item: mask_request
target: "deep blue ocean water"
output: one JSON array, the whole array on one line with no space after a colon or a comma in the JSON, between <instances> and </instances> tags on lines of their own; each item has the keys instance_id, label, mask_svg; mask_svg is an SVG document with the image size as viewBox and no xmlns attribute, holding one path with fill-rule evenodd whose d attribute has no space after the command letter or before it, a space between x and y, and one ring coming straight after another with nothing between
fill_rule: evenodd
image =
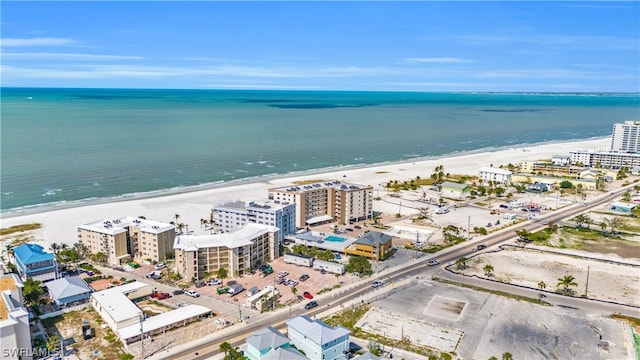
<instances>
[{"instance_id":1,"label":"deep blue ocean water","mask_svg":"<svg viewBox=\"0 0 640 360\"><path fill-rule=\"evenodd\" d=\"M143 195L148 193L222 182L226 183L345 166L357 166L439 156L455 153L545 142L608 136L614 123L626 120L640 120L640 96L636 94L529 94L272 91L182 90L1 88L1 209L5 215L21 210L42 209L57 205Z\"/></svg>"}]
</instances>

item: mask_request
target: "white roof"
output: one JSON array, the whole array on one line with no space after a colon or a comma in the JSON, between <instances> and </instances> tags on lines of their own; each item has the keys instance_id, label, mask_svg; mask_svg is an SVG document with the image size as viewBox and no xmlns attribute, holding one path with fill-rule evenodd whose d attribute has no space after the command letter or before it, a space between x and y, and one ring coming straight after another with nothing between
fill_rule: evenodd
<instances>
[{"instance_id":1,"label":"white roof","mask_svg":"<svg viewBox=\"0 0 640 360\"><path fill-rule=\"evenodd\" d=\"M488 173L492 173L506 175L511 175L512 173L511 171L499 168L491 167L481 167L479 171L481 172Z\"/></svg>"},{"instance_id":2,"label":"white roof","mask_svg":"<svg viewBox=\"0 0 640 360\"><path fill-rule=\"evenodd\" d=\"M266 233L275 232L280 231L277 227L261 224L249 223L234 232L220 234L206 235L191 235L179 236L175 238L174 244L173 248L192 251L202 248L221 247L236 248L252 244L252 240Z\"/></svg>"},{"instance_id":3,"label":"white roof","mask_svg":"<svg viewBox=\"0 0 640 360\"><path fill-rule=\"evenodd\" d=\"M306 316L297 316L287 321L287 324L290 329L294 329L304 335L315 344L320 345L327 344L336 339L350 334L350 331L341 326L333 328L320 320L312 320Z\"/></svg>"},{"instance_id":4,"label":"white roof","mask_svg":"<svg viewBox=\"0 0 640 360\"><path fill-rule=\"evenodd\" d=\"M322 215L310 218L304 221L310 225L326 221L333 220L333 217L325 214L326 215Z\"/></svg>"},{"instance_id":5,"label":"white roof","mask_svg":"<svg viewBox=\"0 0 640 360\"><path fill-rule=\"evenodd\" d=\"M198 316L209 314L212 310L206 307L198 305L188 305L183 307L145 319L142 323L142 328L146 334L147 333L185 320L191 318ZM141 326L139 323L122 328L117 331L119 337L123 340L139 336L141 332Z\"/></svg>"},{"instance_id":6,"label":"white roof","mask_svg":"<svg viewBox=\"0 0 640 360\"><path fill-rule=\"evenodd\" d=\"M367 189L371 191L372 187L368 185L359 185L350 183L342 182L338 180L328 180L330 181L325 181L303 185L291 185L274 188L268 190L269 192L278 191L283 192L304 193L309 191L332 188L339 190L349 191L358 190L362 190Z\"/></svg>"},{"instance_id":7,"label":"white roof","mask_svg":"<svg viewBox=\"0 0 640 360\"><path fill-rule=\"evenodd\" d=\"M171 230L175 230L175 226L167 223L131 217L124 217L111 220L105 219L82 225L78 228L101 233L112 235L118 234L126 231L131 226L135 226L139 228L144 232L156 234Z\"/></svg>"},{"instance_id":8,"label":"white roof","mask_svg":"<svg viewBox=\"0 0 640 360\"><path fill-rule=\"evenodd\" d=\"M139 317L143 312L125 295L129 293L148 286L148 284L136 281L131 283L93 293L92 296L99 304L104 309L105 309L112 319L117 322L123 321L135 317Z\"/></svg>"}]
</instances>

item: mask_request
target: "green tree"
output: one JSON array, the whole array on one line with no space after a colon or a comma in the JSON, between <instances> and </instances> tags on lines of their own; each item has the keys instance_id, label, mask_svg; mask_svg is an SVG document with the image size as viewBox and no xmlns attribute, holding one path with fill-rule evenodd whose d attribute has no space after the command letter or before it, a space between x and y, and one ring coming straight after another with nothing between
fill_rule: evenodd
<instances>
[{"instance_id":1,"label":"green tree","mask_svg":"<svg viewBox=\"0 0 640 360\"><path fill-rule=\"evenodd\" d=\"M222 267L220 267L215 273L219 280L221 280L221 285L224 285L224 279L226 279L228 275L228 272L226 268Z\"/></svg>"},{"instance_id":2,"label":"green tree","mask_svg":"<svg viewBox=\"0 0 640 360\"><path fill-rule=\"evenodd\" d=\"M335 273L335 276L337 280L338 284L339 286L340 284L340 278L341 274L337 273Z\"/></svg>"},{"instance_id":3,"label":"green tree","mask_svg":"<svg viewBox=\"0 0 640 360\"><path fill-rule=\"evenodd\" d=\"M466 268L468 259L465 257L461 257L457 259L455 263L458 270L462 270Z\"/></svg>"},{"instance_id":4,"label":"green tree","mask_svg":"<svg viewBox=\"0 0 640 360\"><path fill-rule=\"evenodd\" d=\"M573 183L572 182L568 180L563 180L565 181L560 182L560 188L563 189L573 189L574 187Z\"/></svg>"},{"instance_id":5,"label":"green tree","mask_svg":"<svg viewBox=\"0 0 640 360\"><path fill-rule=\"evenodd\" d=\"M371 264L367 258L362 256L351 256L345 268L347 272L352 273L358 273L362 275L370 275L372 272L372 268Z\"/></svg>"},{"instance_id":6,"label":"green tree","mask_svg":"<svg viewBox=\"0 0 640 360\"><path fill-rule=\"evenodd\" d=\"M570 287L579 285L576 282L574 277L570 275L566 275L562 278L558 278L557 288L562 289L563 296L570 292Z\"/></svg>"},{"instance_id":7,"label":"green tree","mask_svg":"<svg viewBox=\"0 0 640 360\"><path fill-rule=\"evenodd\" d=\"M107 255L103 252L99 252L92 254L90 257L92 260L98 263L102 264L106 263L107 259Z\"/></svg>"},{"instance_id":8,"label":"green tree","mask_svg":"<svg viewBox=\"0 0 640 360\"><path fill-rule=\"evenodd\" d=\"M52 353L56 353L58 351L58 347L60 343L60 341L59 337L55 335L52 335L47 338L46 348Z\"/></svg>"},{"instance_id":9,"label":"green tree","mask_svg":"<svg viewBox=\"0 0 640 360\"><path fill-rule=\"evenodd\" d=\"M292 288L291 286L291 291L294 297L295 298L298 291L298 290L294 285Z\"/></svg>"},{"instance_id":10,"label":"green tree","mask_svg":"<svg viewBox=\"0 0 640 360\"><path fill-rule=\"evenodd\" d=\"M521 241L528 241L530 238L532 234L527 230L525 229L521 229L523 230L517 230L516 233Z\"/></svg>"},{"instance_id":11,"label":"green tree","mask_svg":"<svg viewBox=\"0 0 640 360\"><path fill-rule=\"evenodd\" d=\"M499 197L503 195L504 194L506 190L504 188L500 187L496 187L494 190L495 194Z\"/></svg>"},{"instance_id":12,"label":"green tree","mask_svg":"<svg viewBox=\"0 0 640 360\"><path fill-rule=\"evenodd\" d=\"M607 227L608 226L606 222L603 221L599 223L599 225L601 229L603 234Z\"/></svg>"},{"instance_id":13,"label":"green tree","mask_svg":"<svg viewBox=\"0 0 640 360\"><path fill-rule=\"evenodd\" d=\"M624 219L620 217L614 216L615 217L605 218L605 221L610 228L611 230L611 234L615 236L615 230L624 226L626 223L625 219Z\"/></svg>"},{"instance_id":14,"label":"green tree","mask_svg":"<svg viewBox=\"0 0 640 360\"><path fill-rule=\"evenodd\" d=\"M502 354L502 360L513 360L513 355L511 353L507 352L506 352Z\"/></svg>"},{"instance_id":15,"label":"green tree","mask_svg":"<svg viewBox=\"0 0 640 360\"><path fill-rule=\"evenodd\" d=\"M576 223L577 227L580 228L582 227L582 224L587 223L589 219L589 216L586 214L579 214L573 219Z\"/></svg>"},{"instance_id":16,"label":"green tree","mask_svg":"<svg viewBox=\"0 0 640 360\"><path fill-rule=\"evenodd\" d=\"M38 306L42 304L45 293L41 285L41 281L29 278L24 282L24 286L22 291L24 299L28 306L29 306L36 310Z\"/></svg>"},{"instance_id":17,"label":"green tree","mask_svg":"<svg viewBox=\"0 0 640 360\"><path fill-rule=\"evenodd\" d=\"M492 274L494 270L494 267L490 264L486 264L483 269L485 273L486 276L490 277Z\"/></svg>"}]
</instances>

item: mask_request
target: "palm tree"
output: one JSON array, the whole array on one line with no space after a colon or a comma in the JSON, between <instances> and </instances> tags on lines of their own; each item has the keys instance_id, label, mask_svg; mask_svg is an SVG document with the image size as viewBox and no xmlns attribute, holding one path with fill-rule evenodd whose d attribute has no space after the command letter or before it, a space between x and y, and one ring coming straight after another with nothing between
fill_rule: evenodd
<instances>
[{"instance_id":1,"label":"palm tree","mask_svg":"<svg viewBox=\"0 0 640 360\"><path fill-rule=\"evenodd\" d=\"M466 268L466 266L468 259L464 257L461 257L457 259L455 263L458 270L462 270Z\"/></svg>"},{"instance_id":2,"label":"palm tree","mask_svg":"<svg viewBox=\"0 0 640 360\"><path fill-rule=\"evenodd\" d=\"M59 245L56 243L52 243L50 247L51 247L51 248L54 253L54 255L58 255L57 254L60 249L60 245Z\"/></svg>"},{"instance_id":3,"label":"palm tree","mask_svg":"<svg viewBox=\"0 0 640 360\"><path fill-rule=\"evenodd\" d=\"M486 264L483 269L485 273L486 276L490 277L492 274L494 270L494 267L490 264Z\"/></svg>"},{"instance_id":4,"label":"palm tree","mask_svg":"<svg viewBox=\"0 0 640 360\"><path fill-rule=\"evenodd\" d=\"M584 214L578 214L573 220L575 221L578 228L581 228L583 223L587 223L589 218L588 215Z\"/></svg>"},{"instance_id":5,"label":"palm tree","mask_svg":"<svg viewBox=\"0 0 640 360\"><path fill-rule=\"evenodd\" d=\"M502 354L502 360L513 360L513 355L511 353L507 352L506 352Z\"/></svg>"},{"instance_id":6,"label":"palm tree","mask_svg":"<svg viewBox=\"0 0 640 360\"><path fill-rule=\"evenodd\" d=\"M623 218L614 216L615 217L607 218L604 220L611 229L611 234L615 236L615 230L625 225L627 223L626 222Z\"/></svg>"},{"instance_id":7,"label":"palm tree","mask_svg":"<svg viewBox=\"0 0 640 360\"><path fill-rule=\"evenodd\" d=\"M336 278L338 282L338 285L340 285L340 283L339 279L341 275L342 274L336 273L335 274Z\"/></svg>"},{"instance_id":8,"label":"palm tree","mask_svg":"<svg viewBox=\"0 0 640 360\"><path fill-rule=\"evenodd\" d=\"M230 343L229 343L225 341L220 346L219 350L225 354L225 357L231 352L233 351L233 348Z\"/></svg>"},{"instance_id":9,"label":"palm tree","mask_svg":"<svg viewBox=\"0 0 640 360\"><path fill-rule=\"evenodd\" d=\"M216 271L216 275L221 282L221 285L223 285L224 279L228 276L228 272L226 268L222 267Z\"/></svg>"},{"instance_id":10,"label":"palm tree","mask_svg":"<svg viewBox=\"0 0 640 360\"><path fill-rule=\"evenodd\" d=\"M538 288L540 289L539 300L541 300L543 296L542 292L546 287L546 283L544 281L540 281L538 284Z\"/></svg>"},{"instance_id":11,"label":"palm tree","mask_svg":"<svg viewBox=\"0 0 640 360\"><path fill-rule=\"evenodd\" d=\"M572 286L576 286L578 285L575 281L574 277L570 275L566 275L562 278L558 278L557 288L562 288L562 292L564 296L565 295L570 291L570 287Z\"/></svg>"},{"instance_id":12,"label":"palm tree","mask_svg":"<svg viewBox=\"0 0 640 360\"><path fill-rule=\"evenodd\" d=\"M603 221L604 222L600 222L599 227L600 225L603 235L608 225L607 224L607 223Z\"/></svg>"},{"instance_id":13,"label":"palm tree","mask_svg":"<svg viewBox=\"0 0 640 360\"><path fill-rule=\"evenodd\" d=\"M291 286L291 291L295 299L296 295L296 294L298 290L294 285L292 288Z\"/></svg>"},{"instance_id":14,"label":"palm tree","mask_svg":"<svg viewBox=\"0 0 640 360\"><path fill-rule=\"evenodd\" d=\"M59 337L55 335L52 335L47 338L46 348L52 353L54 353L58 350L58 346L60 342L60 341Z\"/></svg>"}]
</instances>

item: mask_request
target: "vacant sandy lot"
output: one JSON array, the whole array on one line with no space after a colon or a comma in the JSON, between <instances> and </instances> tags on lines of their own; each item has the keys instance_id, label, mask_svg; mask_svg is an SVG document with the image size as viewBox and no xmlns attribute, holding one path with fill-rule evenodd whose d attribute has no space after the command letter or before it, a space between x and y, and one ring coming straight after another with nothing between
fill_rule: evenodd
<instances>
[{"instance_id":1,"label":"vacant sandy lot","mask_svg":"<svg viewBox=\"0 0 640 360\"><path fill-rule=\"evenodd\" d=\"M545 282L547 291L555 291L560 278L569 275L573 276L577 285L572 288L577 296L582 296L586 293L589 298L640 306L640 264L636 261L621 263L593 260L567 255L558 254L540 249L530 249L512 246L506 246L502 251L482 253L470 258L463 273L469 275L530 287L537 288L540 281ZM491 275L485 274L484 267L488 264L492 265L494 269Z\"/></svg>"}]
</instances>

